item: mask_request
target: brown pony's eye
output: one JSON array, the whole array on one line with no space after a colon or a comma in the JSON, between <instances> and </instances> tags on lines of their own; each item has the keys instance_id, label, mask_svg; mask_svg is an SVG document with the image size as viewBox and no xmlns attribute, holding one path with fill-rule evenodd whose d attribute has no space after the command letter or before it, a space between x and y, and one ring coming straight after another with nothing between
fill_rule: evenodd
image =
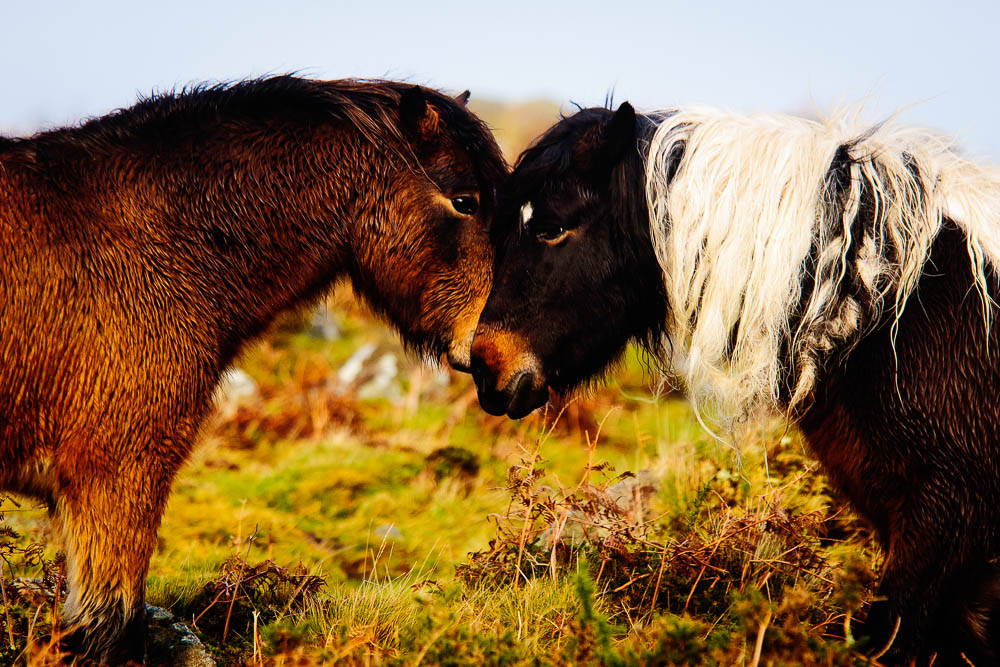
<instances>
[{"instance_id":1,"label":"brown pony's eye","mask_svg":"<svg viewBox=\"0 0 1000 667\"><path fill-rule=\"evenodd\" d=\"M470 216L475 214L478 210L478 202L476 198L472 196L459 196L451 199L452 205L457 212L462 215L466 215Z\"/></svg>"}]
</instances>

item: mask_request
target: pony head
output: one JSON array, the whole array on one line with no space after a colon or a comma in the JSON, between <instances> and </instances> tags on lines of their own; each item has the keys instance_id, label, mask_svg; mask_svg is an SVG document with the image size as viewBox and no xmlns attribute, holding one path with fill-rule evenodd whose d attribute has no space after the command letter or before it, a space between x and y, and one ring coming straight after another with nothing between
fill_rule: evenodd
<instances>
[{"instance_id":1,"label":"pony head","mask_svg":"<svg viewBox=\"0 0 1000 667\"><path fill-rule=\"evenodd\" d=\"M426 88L387 83L398 105L394 136L388 133L369 148L375 153L399 152L404 159L390 162L396 166L379 179L386 189L380 193L367 193L371 211L361 211L353 230L351 279L358 292L398 328L405 343L427 354L444 355L456 370L469 370L471 341L491 283L493 255L489 232L499 185L507 175L507 166L492 135L483 123L466 108L468 92L452 98Z\"/></svg>"},{"instance_id":2,"label":"pony head","mask_svg":"<svg viewBox=\"0 0 1000 667\"><path fill-rule=\"evenodd\" d=\"M653 128L646 118L638 116L627 102L616 111L600 108L584 109L556 124L521 155L503 192L493 238L497 249L495 284L480 319L472 349L472 367L484 410L519 418L547 402L549 388L564 392L599 375L623 353L630 338L656 344L666 308L662 276L650 240L647 209L642 190L643 161L637 142Z\"/></svg>"}]
</instances>

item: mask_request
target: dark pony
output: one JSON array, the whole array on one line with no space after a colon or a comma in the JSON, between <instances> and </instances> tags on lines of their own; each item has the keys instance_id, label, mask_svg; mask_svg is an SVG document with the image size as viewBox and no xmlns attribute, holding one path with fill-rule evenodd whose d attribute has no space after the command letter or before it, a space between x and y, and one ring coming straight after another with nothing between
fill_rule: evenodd
<instances>
[{"instance_id":1,"label":"dark pony","mask_svg":"<svg viewBox=\"0 0 1000 667\"><path fill-rule=\"evenodd\" d=\"M796 421L833 482L874 525L886 553L878 603L870 609L865 629L876 647L892 644L882 661L960 663L963 655L978 665L1000 660L1000 451L1000 340L994 319L1000 249L1000 172L963 160L939 135L892 125L862 126L844 117L821 123L785 116L743 116L706 109L680 110L638 116L626 102L616 111L587 108L555 125L521 156L509 181L493 238L498 247L494 283L473 343L472 366L484 409L518 418L544 403L549 389L565 392L602 374L632 340L645 346L686 389L700 412L724 430L761 411L777 411Z\"/></svg>"},{"instance_id":2,"label":"dark pony","mask_svg":"<svg viewBox=\"0 0 1000 667\"><path fill-rule=\"evenodd\" d=\"M506 166L488 129L465 108L467 93L454 99L427 88L385 81L321 81L281 76L160 95L78 126L0 143L0 487L46 500L66 554L69 591L62 622L70 647L97 662L144 660L144 580L171 480L190 452L220 376L247 341L262 332L279 312L309 303L343 277L420 352L446 356L457 368L467 368L472 335L489 287L492 256L487 233Z\"/></svg>"}]
</instances>

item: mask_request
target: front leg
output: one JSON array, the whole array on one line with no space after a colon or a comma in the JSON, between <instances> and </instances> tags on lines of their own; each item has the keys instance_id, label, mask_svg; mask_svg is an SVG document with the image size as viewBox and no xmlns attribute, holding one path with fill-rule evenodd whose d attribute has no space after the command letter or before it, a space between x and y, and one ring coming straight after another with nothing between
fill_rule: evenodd
<instances>
[{"instance_id":1,"label":"front leg","mask_svg":"<svg viewBox=\"0 0 1000 667\"><path fill-rule=\"evenodd\" d=\"M997 665L997 655L990 646L991 612L998 606L995 591L996 567L989 562L991 527L985 512L975 508L965 494L967 480L940 474L924 485L924 491L913 496L890 527L889 549L879 588L880 600L872 605L863 631L871 638L873 652L893 642L880 661L888 665L928 664L945 665Z\"/></svg>"},{"instance_id":2,"label":"front leg","mask_svg":"<svg viewBox=\"0 0 1000 667\"><path fill-rule=\"evenodd\" d=\"M156 534L178 460L175 451L164 457L162 448L149 445L147 441L123 452L115 452L112 447L75 452L61 451L59 476L64 482L58 491L53 518L65 550L69 593L63 609L62 624L66 633L65 644L73 652L90 660L114 665L145 662L145 583L149 560L156 543ZM120 460L100 455L110 453Z\"/></svg>"}]
</instances>

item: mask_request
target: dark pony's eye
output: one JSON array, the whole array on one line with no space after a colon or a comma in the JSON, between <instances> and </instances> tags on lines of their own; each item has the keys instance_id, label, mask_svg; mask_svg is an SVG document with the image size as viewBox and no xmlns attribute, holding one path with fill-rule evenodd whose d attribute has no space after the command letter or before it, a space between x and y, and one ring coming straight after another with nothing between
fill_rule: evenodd
<instances>
[{"instance_id":1,"label":"dark pony's eye","mask_svg":"<svg viewBox=\"0 0 1000 667\"><path fill-rule=\"evenodd\" d=\"M452 205L457 212L462 215L466 215L470 216L475 214L478 210L479 206L476 198L472 196L459 196L451 199Z\"/></svg>"},{"instance_id":2,"label":"dark pony's eye","mask_svg":"<svg viewBox=\"0 0 1000 667\"><path fill-rule=\"evenodd\" d=\"M535 236L538 241L546 243L553 244L563 239L566 235L568 230L562 226L556 225L544 225L538 227L534 230Z\"/></svg>"}]
</instances>

